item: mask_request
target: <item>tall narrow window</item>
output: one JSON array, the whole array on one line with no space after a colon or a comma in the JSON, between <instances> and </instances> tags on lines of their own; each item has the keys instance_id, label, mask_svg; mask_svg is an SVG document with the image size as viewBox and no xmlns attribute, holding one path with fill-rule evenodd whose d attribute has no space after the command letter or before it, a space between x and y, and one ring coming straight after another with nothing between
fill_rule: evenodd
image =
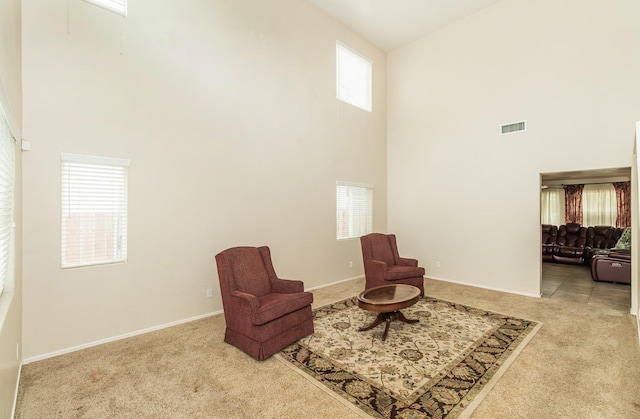
<instances>
[{"instance_id":1,"label":"tall narrow window","mask_svg":"<svg viewBox=\"0 0 640 419\"><path fill-rule=\"evenodd\" d=\"M336 69L337 91L337 99L367 111L371 112L372 108L372 61L346 46L340 43L336 43Z\"/></svg>"},{"instance_id":2,"label":"tall narrow window","mask_svg":"<svg viewBox=\"0 0 640 419\"><path fill-rule=\"evenodd\" d=\"M14 188L15 158L15 144L9 126L2 108L0 106L0 294L2 294L8 282L9 268L13 231Z\"/></svg>"},{"instance_id":3,"label":"tall narrow window","mask_svg":"<svg viewBox=\"0 0 640 419\"><path fill-rule=\"evenodd\" d=\"M98 6L105 9L119 14L127 17L127 0L84 0L87 2Z\"/></svg>"},{"instance_id":4,"label":"tall narrow window","mask_svg":"<svg viewBox=\"0 0 640 419\"><path fill-rule=\"evenodd\" d=\"M62 267L65 268L123 262L127 260L127 193L129 160L62 153L61 157L62 163Z\"/></svg>"},{"instance_id":5,"label":"tall narrow window","mask_svg":"<svg viewBox=\"0 0 640 419\"><path fill-rule=\"evenodd\" d=\"M357 184L342 182L336 182L336 197L337 221L336 225L337 231L336 235L337 239L343 239L356 238L372 232L373 220L373 185L367 185Z\"/></svg>"}]
</instances>

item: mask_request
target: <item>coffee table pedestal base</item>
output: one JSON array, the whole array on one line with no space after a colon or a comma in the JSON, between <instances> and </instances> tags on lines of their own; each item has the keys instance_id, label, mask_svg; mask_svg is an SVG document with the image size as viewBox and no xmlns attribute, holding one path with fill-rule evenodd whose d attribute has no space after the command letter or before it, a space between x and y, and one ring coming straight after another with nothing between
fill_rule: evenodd
<instances>
[{"instance_id":1,"label":"coffee table pedestal base","mask_svg":"<svg viewBox=\"0 0 640 419\"><path fill-rule=\"evenodd\" d=\"M365 331L370 330L375 327L384 322L386 323L384 332L382 338L383 341L385 341L388 333L390 323L394 320L398 320L405 323L415 323L420 321L417 319L408 319L399 311L394 311L390 312L380 312L374 321L368 325L362 327L357 330L360 331Z\"/></svg>"}]
</instances>

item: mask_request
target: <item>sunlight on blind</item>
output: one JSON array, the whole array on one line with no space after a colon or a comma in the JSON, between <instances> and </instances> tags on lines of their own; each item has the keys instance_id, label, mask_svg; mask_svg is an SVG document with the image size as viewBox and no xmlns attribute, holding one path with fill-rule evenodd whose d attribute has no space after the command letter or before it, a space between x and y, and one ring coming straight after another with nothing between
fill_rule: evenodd
<instances>
[{"instance_id":1,"label":"sunlight on blind","mask_svg":"<svg viewBox=\"0 0 640 419\"><path fill-rule=\"evenodd\" d=\"M14 188L15 158L15 144L7 120L1 107L0 109L0 293L1 295L8 281L10 247L12 242L13 228Z\"/></svg>"},{"instance_id":2,"label":"sunlight on blind","mask_svg":"<svg viewBox=\"0 0 640 419\"><path fill-rule=\"evenodd\" d=\"M62 154L62 268L102 264L127 261L127 192L129 160L67 154Z\"/></svg>"},{"instance_id":3,"label":"sunlight on blind","mask_svg":"<svg viewBox=\"0 0 640 419\"><path fill-rule=\"evenodd\" d=\"M336 47L336 61L337 99L353 105L364 110L371 112L372 108L372 62L353 50L337 42Z\"/></svg>"},{"instance_id":4,"label":"sunlight on blind","mask_svg":"<svg viewBox=\"0 0 640 419\"><path fill-rule=\"evenodd\" d=\"M127 0L84 0L87 2L95 5L110 11L120 14L120 15L127 16Z\"/></svg>"},{"instance_id":5,"label":"sunlight on blind","mask_svg":"<svg viewBox=\"0 0 640 419\"><path fill-rule=\"evenodd\" d=\"M336 182L336 203L337 213L336 217L337 239L343 239L356 238L368 234L372 232L373 219L373 187L370 185L361 185L342 182Z\"/></svg>"}]
</instances>

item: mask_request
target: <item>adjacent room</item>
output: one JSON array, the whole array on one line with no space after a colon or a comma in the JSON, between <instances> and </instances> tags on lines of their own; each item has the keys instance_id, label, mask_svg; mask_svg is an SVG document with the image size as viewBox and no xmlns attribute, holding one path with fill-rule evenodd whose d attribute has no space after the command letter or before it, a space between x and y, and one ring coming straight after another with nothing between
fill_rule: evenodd
<instances>
[{"instance_id":1,"label":"adjacent room","mask_svg":"<svg viewBox=\"0 0 640 419\"><path fill-rule=\"evenodd\" d=\"M548 267L572 265L543 260L541 224L587 227L608 226L609 241L626 226L632 249L636 249L640 218L637 145L640 116L640 3L636 0L407 0L402 2L369 0L0 0L0 418L59 417L401 417L419 404L424 417L469 414L474 418L519 417L640 417L639 296L637 255L628 248L629 284L590 281L625 291L620 304L592 304L572 282L567 271L555 271L555 283L544 280ZM461 398L452 395L453 381L436 389L437 407L421 396L392 402L385 396L365 396L377 383L352 380L346 397L282 362L282 351L259 361L225 342L225 314L217 254L237 246L269 246L269 260L280 278L302 281L296 287L315 312L359 295L367 285L360 237L370 233L394 234L401 257L418 261L412 281L424 274L423 292L406 314L417 323L393 323L386 339L413 342L409 331L446 316L455 319L447 327L423 333L450 339L461 322L447 310L461 310L480 321L500 319L510 330L529 331L512 339L520 345L506 358L473 352L475 357L500 359L489 386ZM613 169L625 171L609 175L608 182L628 182L629 222L558 219L541 223L542 187L595 183L577 175ZM427 353L448 365L458 361L455 345L404 350L400 368L364 354L381 378L403 375ZM422 386L404 378L397 381L400 395ZM483 332L460 340L499 342ZM381 342L382 326L375 327L370 342ZM574 250L550 246L550 256ZM590 278L590 264L576 264Z\"/></svg>"},{"instance_id":2,"label":"adjacent room","mask_svg":"<svg viewBox=\"0 0 640 419\"><path fill-rule=\"evenodd\" d=\"M541 175L541 213L542 235L542 297L593 305L598 305L629 312L631 304L631 213L631 168L614 168L589 171L546 173Z\"/></svg>"}]
</instances>

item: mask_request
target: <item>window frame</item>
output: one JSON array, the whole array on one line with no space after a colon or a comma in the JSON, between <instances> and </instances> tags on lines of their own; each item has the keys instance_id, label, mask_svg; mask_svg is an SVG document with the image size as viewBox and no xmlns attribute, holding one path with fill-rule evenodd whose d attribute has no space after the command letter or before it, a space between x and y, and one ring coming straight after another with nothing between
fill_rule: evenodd
<instances>
[{"instance_id":1,"label":"window frame","mask_svg":"<svg viewBox=\"0 0 640 419\"><path fill-rule=\"evenodd\" d=\"M127 0L83 0L88 3L106 10L126 17L128 12L128 7Z\"/></svg>"},{"instance_id":2,"label":"window frame","mask_svg":"<svg viewBox=\"0 0 640 419\"><path fill-rule=\"evenodd\" d=\"M0 172L0 193L0 213L0 297L6 291L13 287L15 239L15 192L16 150L15 152L16 141L12 131L7 117L1 105L0 106L0 149L0 158L3 162Z\"/></svg>"},{"instance_id":3,"label":"window frame","mask_svg":"<svg viewBox=\"0 0 640 419\"><path fill-rule=\"evenodd\" d=\"M339 41L336 41L336 98L341 101L371 113L373 105L373 61L356 50ZM356 74L356 65L366 65L364 74ZM357 63L348 67L347 59ZM362 94L353 94L359 90L363 90ZM354 80L359 82L360 85L354 85ZM363 96L361 100L357 99L358 96Z\"/></svg>"},{"instance_id":4,"label":"window frame","mask_svg":"<svg viewBox=\"0 0 640 419\"><path fill-rule=\"evenodd\" d=\"M106 157L65 153L61 153L61 268L66 269L128 262L128 189L130 160ZM102 238L108 243L103 245L105 257L96 257L97 238ZM84 247L69 253L68 249L74 240L76 247ZM90 247L94 257L86 256ZM73 229L73 221L78 225ZM79 224L88 223L88 227ZM105 226L96 228L101 223Z\"/></svg>"},{"instance_id":5,"label":"window frame","mask_svg":"<svg viewBox=\"0 0 640 419\"><path fill-rule=\"evenodd\" d=\"M362 236L373 232L373 211L374 185L340 181L336 181L336 240L345 240L356 239ZM367 200L363 207L353 205L357 199L363 199ZM340 198L344 196L348 201L343 203ZM362 214L358 214L364 209L364 219L362 219ZM342 194L340 188L347 188ZM346 232L343 225L346 222Z\"/></svg>"}]
</instances>

